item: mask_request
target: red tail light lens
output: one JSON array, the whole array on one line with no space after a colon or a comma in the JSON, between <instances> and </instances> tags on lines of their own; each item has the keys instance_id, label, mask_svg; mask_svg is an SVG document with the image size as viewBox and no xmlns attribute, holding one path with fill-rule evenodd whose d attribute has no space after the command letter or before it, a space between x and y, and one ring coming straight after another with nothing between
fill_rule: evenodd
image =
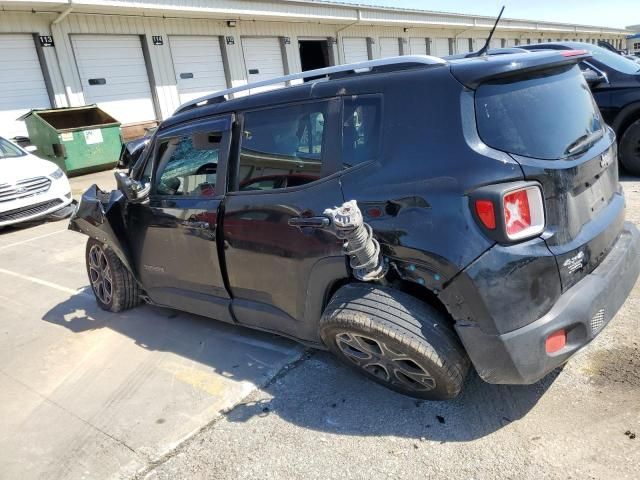
<instances>
[{"instance_id":1,"label":"red tail light lens","mask_svg":"<svg viewBox=\"0 0 640 480\"><path fill-rule=\"evenodd\" d=\"M494 207L493 202L489 200L476 200L475 203L476 214L482 223L487 229L492 230L496 229L496 219Z\"/></svg>"},{"instance_id":2,"label":"red tail light lens","mask_svg":"<svg viewBox=\"0 0 640 480\"><path fill-rule=\"evenodd\" d=\"M537 235L543 232L545 223L544 212L541 190L536 186L531 186L506 193L503 197L503 211L505 223L506 235L511 240L517 240Z\"/></svg>"}]
</instances>

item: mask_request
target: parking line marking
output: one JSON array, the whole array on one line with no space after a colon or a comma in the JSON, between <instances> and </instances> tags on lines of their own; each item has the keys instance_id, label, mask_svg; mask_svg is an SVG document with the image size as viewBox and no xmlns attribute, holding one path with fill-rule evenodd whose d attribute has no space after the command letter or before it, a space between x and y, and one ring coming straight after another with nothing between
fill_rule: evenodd
<instances>
[{"instance_id":1,"label":"parking line marking","mask_svg":"<svg viewBox=\"0 0 640 480\"><path fill-rule=\"evenodd\" d=\"M1 268L0 269L0 273L5 273L3 274L9 275L41 285L61 291L72 295L76 295L91 296L82 289L74 289L66 287L44 280L40 279Z\"/></svg>"},{"instance_id":2,"label":"parking line marking","mask_svg":"<svg viewBox=\"0 0 640 480\"><path fill-rule=\"evenodd\" d=\"M63 232L67 231L67 229L63 229L38 236L21 241L6 245L2 246L0 246L0 250L3 250L12 247L20 245L33 241L37 240Z\"/></svg>"}]
</instances>

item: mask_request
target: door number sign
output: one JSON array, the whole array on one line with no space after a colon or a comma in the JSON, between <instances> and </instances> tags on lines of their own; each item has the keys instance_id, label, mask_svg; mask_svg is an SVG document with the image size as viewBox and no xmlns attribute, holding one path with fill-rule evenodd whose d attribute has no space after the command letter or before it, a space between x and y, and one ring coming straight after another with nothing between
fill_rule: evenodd
<instances>
[{"instance_id":1,"label":"door number sign","mask_svg":"<svg viewBox=\"0 0 640 480\"><path fill-rule=\"evenodd\" d=\"M42 47L54 47L54 41L52 36L39 36L39 40L41 48Z\"/></svg>"}]
</instances>

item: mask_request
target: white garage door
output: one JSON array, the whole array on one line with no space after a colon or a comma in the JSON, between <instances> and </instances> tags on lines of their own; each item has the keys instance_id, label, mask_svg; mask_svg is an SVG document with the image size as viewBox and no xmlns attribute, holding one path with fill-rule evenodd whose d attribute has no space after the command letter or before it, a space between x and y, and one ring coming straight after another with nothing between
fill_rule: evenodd
<instances>
[{"instance_id":1,"label":"white garage door","mask_svg":"<svg viewBox=\"0 0 640 480\"><path fill-rule=\"evenodd\" d=\"M26 136L27 132L24 123L15 119L34 108L47 108L51 106L40 64L37 54L33 37L27 34L0 34L0 135L9 138L16 136Z\"/></svg>"},{"instance_id":2,"label":"white garage door","mask_svg":"<svg viewBox=\"0 0 640 480\"><path fill-rule=\"evenodd\" d=\"M432 52L431 54L435 56L440 57L446 56L450 54L449 47L449 38L434 38L432 42Z\"/></svg>"},{"instance_id":3,"label":"white garage door","mask_svg":"<svg viewBox=\"0 0 640 480\"><path fill-rule=\"evenodd\" d=\"M284 76L284 67L282 53L280 45L280 39L276 37L245 37L241 39L247 76L249 83L265 80L277 77ZM272 86L255 88L250 90L251 93L269 90L283 86L283 84L277 84Z\"/></svg>"},{"instance_id":4,"label":"white garage door","mask_svg":"<svg viewBox=\"0 0 640 480\"><path fill-rule=\"evenodd\" d=\"M183 103L227 88L227 84L220 45L219 37L191 36L170 36L169 39L180 102Z\"/></svg>"},{"instance_id":5,"label":"white garage door","mask_svg":"<svg viewBox=\"0 0 640 480\"><path fill-rule=\"evenodd\" d=\"M427 46L425 38L409 38L409 47L411 55L427 55Z\"/></svg>"},{"instance_id":6,"label":"white garage door","mask_svg":"<svg viewBox=\"0 0 640 480\"><path fill-rule=\"evenodd\" d=\"M366 38L347 37L342 39L344 59L346 64L360 62L369 60L369 58Z\"/></svg>"},{"instance_id":7,"label":"white garage door","mask_svg":"<svg viewBox=\"0 0 640 480\"><path fill-rule=\"evenodd\" d=\"M96 104L123 124L129 124L155 120L156 116L153 103L146 66L139 37L134 35L79 35L71 37L86 104Z\"/></svg>"},{"instance_id":8,"label":"white garage door","mask_svg":"<svg viewBox=\"0 0 640 480\"><path fill-rule=\"evenodd\" d=\"M457 41L457 52L455 53L465 53L470 52L469 45L469 38L458 38Z\"/></svg>"},{"instance_id":9,"label":"white garage door","mask_svg":"<svg viewBox=\"0 0 640 480\"><path fill-rule=\"evenodd\" d=\"M398 38L379 38L380 46L380 58L384 58L398 56L400 55L399 42Z\"/></svg>"}]
</instances>

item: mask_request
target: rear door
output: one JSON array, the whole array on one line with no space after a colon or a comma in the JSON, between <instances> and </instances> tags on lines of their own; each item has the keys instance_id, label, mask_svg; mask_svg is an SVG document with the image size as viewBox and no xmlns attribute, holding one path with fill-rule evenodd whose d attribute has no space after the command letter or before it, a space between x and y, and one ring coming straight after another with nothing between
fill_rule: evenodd
<instances>
[{"instance_id":1,"label":"rear door","mask_svg":"<svg viewBox=\"0 0 640 480\"><path fill-rule=\"evenodd\" d=\"M338 178L333 174L338 169L340 123L338 119L340 100L330 99L244 112L242 116L237 159L233 167L232 186L224 201L223 233L224 237L224 253L234 315L240 323L281 332L301 339L312 339L314 333L304 327L310 301L323 301L313 287L319 282L327 282L330 278L325 268L346 274L346 266L341 244L334 236L319 228L299 228L302 219L318 218L326 208L342 204L343 198Z\"/></svg>"},{"instance_id":2,"label":"rear door","mask_svg":"<svg viewBox=\"0 0 640 480\"><path fill-rule=\"evenodd\" d=\"M176 127L158 134L155 139L153 158L149 159L142 178L142 182L151 181L152 185L148 204L130 205L129 226L134 262L145 291L155 303L172 307L225 321L232 321L228 309L230 298L225 287L218 252L218 216L224 192L225 167L230 145L232 116L227 115Z\"/></svg>"}]
</instances>

